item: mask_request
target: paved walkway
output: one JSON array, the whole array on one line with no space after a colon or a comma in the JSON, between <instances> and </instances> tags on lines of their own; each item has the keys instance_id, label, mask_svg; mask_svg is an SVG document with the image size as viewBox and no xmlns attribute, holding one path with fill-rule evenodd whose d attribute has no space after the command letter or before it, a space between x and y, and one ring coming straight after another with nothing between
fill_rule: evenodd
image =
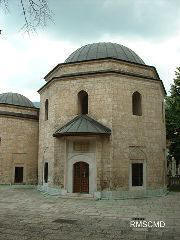
<instances>
[{"instance_id":1,"label":"paved walkway","mask_svg":"<svg viewBox=\"0 0 180 240\"><path fill-rule=\"evenodd\" d=\"M58 197L46 195L32 189L9 189L0 187L0 240L87 240L107 240L136 239L140 240L143 239L156 240L160 239L167 240L180 240L180 193L171 193L164 197L157 197L145 199L117 200L110 201L106 200L97 201L84 199L63 199ZM133 217L145 218L145 220L158 221L156 220L164 221L166 225L164 228L136 228L130 227L130 222Z\"/></svg>"}]
</instances>

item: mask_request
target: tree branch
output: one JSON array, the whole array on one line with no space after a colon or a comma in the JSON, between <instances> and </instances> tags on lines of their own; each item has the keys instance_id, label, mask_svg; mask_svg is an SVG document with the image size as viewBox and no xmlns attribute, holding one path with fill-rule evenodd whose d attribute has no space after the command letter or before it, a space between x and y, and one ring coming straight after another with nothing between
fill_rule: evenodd
<instances>
[{"instance_id":1,"label":"tree branch","mask_svg":"<svg viewBox=\"0 0 180 240\"><path fill-rule=\"evenodd\" d=\"M53 20L53 14L51 10L49 8L47 0L17 0L20 4L22 10L22 14L25 22L22 28L22 30L24 30L29 34L32 32L36 32L36 29L40 27L44 27L47 26L47 21L55 22ZM0 0L0 7L5 9L8 10L9 10L9 6L10 2L9 0Z\"/></svg>"}]
</instances>

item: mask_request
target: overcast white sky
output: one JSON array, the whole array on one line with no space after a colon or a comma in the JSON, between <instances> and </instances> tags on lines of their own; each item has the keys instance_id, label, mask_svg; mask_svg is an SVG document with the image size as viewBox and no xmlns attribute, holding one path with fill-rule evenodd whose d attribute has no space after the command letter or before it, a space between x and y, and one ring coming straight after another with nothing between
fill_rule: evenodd
<instances>
[{"instance_id":1,"label":"overcast white sky","mask_svg":"<svg viewBox=\"0 0 180 240\"><path fill-rule=\"evenodd\" d=\"M29 37L19 31L23 25L23 17L20 9L17 4L19 0L9 0L10 15L0 11L0 29L2 29L2 35L0 35L0 93L7 92L17 92L24 95L33 101L39 101L39 95L37 91L45 82L43 78L53 67L62 62L75 50L79 47L86 44L95 42L106 41L115 42L126 46L130 48L134 51L144 60L146 64L155 66L168 92L173 81L174 73L176 67L180 66L180 0L90 0L49 0L49 6L54 13L54 18L55 24L49 22L47 28L38 30L38 35Z\"/></svg>"}]
</instances>

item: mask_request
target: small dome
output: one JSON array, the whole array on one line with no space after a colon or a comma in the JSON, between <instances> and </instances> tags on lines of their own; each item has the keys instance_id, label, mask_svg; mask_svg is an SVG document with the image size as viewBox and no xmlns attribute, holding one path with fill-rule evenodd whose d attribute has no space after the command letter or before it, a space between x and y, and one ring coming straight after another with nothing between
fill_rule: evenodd
<instances>
[{"instance_id":1,"label":"small dome","mask_svg":"<svg viewBox=\"0 0 180 240\"><path fill-rule=\"evenodd\" d=\"M27 98L25 96L21 95L22 94L7 92L9 93L4 93L0 94L0 103L9 104L21 106L28 107L34 107L33 103Z\"/></svg>"},{"instance_id":2,"label":"small dome","mask_svg":"<svg viewBox=\"0 0 180 240\"><path fill-rule=\"evenodd\" d=\"M145 64L144 62L135 52L128 48L122 45L115 43L105 42L101 42L99 43L95 43L86 45L79 48L70 55L65 61L65 63L80 62L80 61L93 60L105 58L113 58L130 62L141 64Z\"/></svg>"}]
</instances>

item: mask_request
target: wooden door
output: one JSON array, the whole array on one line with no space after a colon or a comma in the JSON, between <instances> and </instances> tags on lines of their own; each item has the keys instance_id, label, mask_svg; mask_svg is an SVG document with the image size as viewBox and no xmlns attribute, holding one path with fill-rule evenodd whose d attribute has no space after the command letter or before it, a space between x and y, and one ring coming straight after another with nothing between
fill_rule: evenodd
<instances>
[{"instance_id":1,"label":"wooden door","mask_svg":"<svg viewBox=\"0 0 180 240\"><path fill-rule=\"evenodd\" d=\"M78 162L73 165L73 192L76 193L89 193L89 165L87 163L83 162Z\"/></svg>"}]
</instances>

